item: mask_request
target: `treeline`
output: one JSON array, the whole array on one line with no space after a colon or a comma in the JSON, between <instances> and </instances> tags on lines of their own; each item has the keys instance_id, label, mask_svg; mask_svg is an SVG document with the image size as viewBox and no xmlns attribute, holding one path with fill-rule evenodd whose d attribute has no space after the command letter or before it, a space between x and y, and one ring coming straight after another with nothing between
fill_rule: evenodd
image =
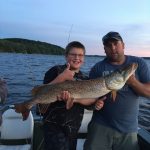
<instances>
[{"instance_id":1,"label":"treeline","mask_svg":"<svg viewBox=\"0 0 150 150\"><path fill-rule=\"evenodd\" d=\"M35 54L33 53L38 54L44 54L59 55L63 55L65 50L62 47L55 45L44 42L31 40L18 38L6 38L4 39L0 39L0 52L9 52L18 53Z\"/></svg>"}]
</instances>

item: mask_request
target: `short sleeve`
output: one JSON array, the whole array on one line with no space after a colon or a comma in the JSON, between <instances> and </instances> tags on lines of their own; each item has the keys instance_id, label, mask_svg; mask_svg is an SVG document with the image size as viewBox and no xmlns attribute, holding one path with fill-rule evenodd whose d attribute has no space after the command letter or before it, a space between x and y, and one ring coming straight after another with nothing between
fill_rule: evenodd
<instances>
[{"instance_id":1,"label":"short sleeve","mask_svg":"<svg viewBox=\"0 0 150 150\"><path fill-rule=\"evenodd\" d=\"M53 67L46 72L45 74L43 83L46 84L50 83L50 82L56 78L58 74L57 67L55 66Z\"/></svg>"},{"instance_id":2,"label":"short sleeve","mask_svg":"<svg viewBox=\"0 0 150 150\"><path fill-rule=\"evenodd\" d=\"M138 76L140 81L144 83L150 82L150 68L149 70L148 65L144 59L140 59L138 64L139 64L138 70L137 70L138 72Z\"/></svg>"},{"instance_id":3,"label":"short sleeve","mask_svg":"<svg viewBox=\"0 0 150 150\"><path fill-rule=\"evenodd\" d=\"M96 71L95 67L92 67L89 74L89 78L92 79L96 78Z\"/></svg>"}]
</instances>

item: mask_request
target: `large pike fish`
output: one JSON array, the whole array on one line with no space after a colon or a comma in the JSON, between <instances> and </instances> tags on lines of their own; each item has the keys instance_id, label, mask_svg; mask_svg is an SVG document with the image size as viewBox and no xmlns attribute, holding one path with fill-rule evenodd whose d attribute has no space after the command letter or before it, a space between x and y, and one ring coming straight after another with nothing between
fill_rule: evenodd
<instances>
[{"instance_id":1,"label":"large pike fish","mask_svg":"<svg viewBox=\"0 0 150 150\"><path fill-rule=\"evenodd\" d=\"M33 94L33 98L30 100L23 103L17 104L16 103L15 108L16 112L21 113L22 113L23 117L23 119L26 119L28 115L29 110L34 106L32 105L41 104L49 104L54 102L57 100L57 96L63 91L67 91L70 92L72 97L77 98L97 98L103 96L112 91L116 91L122 88L125 84L129 77L134 73L138 66L136 63L133 63L119 70L114 71L114 72L104 77L99 78L95 79L79 81L66 81L62 83L54 84L49 84L43 85L33 88L32 92Z\"/></svg>"}]
</instances>

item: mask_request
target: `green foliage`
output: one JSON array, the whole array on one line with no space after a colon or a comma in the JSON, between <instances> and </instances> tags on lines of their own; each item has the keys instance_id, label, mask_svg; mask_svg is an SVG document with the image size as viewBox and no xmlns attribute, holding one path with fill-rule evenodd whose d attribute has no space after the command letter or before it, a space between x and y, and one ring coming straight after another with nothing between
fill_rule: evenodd
<instances>
[{"instance_id":1,"label":"green foliage","mask_svg":"<svg viewBox=\"0 0 150 150\"><path fill-rule=\"evenodd\" d=\"M32 53L40 54L44 54L59 55L63 55L65 51L64 48L61 47L56 45L51 44L44 42L30 40L26 39L14 38L9 38L5 39L0 39L0 52L10 52L19 53L34 54Z\"/></svg>"}]
</instances>

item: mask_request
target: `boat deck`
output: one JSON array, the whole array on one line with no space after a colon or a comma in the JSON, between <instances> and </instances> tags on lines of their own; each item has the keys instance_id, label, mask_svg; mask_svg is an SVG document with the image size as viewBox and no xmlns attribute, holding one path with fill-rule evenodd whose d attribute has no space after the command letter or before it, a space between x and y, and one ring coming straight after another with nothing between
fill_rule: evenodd
<instances>
[{"instance_id":1,"label":"boat deck","mask_svg":"<svg viewBox=\"0 0 150 150\"><path fill-rule=\"evenodd\" d=\"M41 117L37 116L34 117L34 123L33 136L32 138L20 139L22 140L14 139L0 139L0 150L7 150L4 148L6 147L1 145L9 145L9 149L16 150L18 150L18 147L15 145L28 144L32 144L32 150L44 150L44 142L42 130L42 124ZM80 128L78 136L77 150L83 150L83 145L86 138L87 132L87 125L91 119L92 114L91 111L85 111L84 116L81 127ZM150 150L150 133L147 131L143 129L139 129L138 134L138 139L140 147L140 150ZM27 150L27 147L23 146L23 148L19 150ZM17 131L15 126L15 128L15 134ZM12 128L13 126L13 125L9 123ZM10 145L13 145L11 148ZM17 118L12 118L15 119Z\"/></svg>"}]
</instances>

